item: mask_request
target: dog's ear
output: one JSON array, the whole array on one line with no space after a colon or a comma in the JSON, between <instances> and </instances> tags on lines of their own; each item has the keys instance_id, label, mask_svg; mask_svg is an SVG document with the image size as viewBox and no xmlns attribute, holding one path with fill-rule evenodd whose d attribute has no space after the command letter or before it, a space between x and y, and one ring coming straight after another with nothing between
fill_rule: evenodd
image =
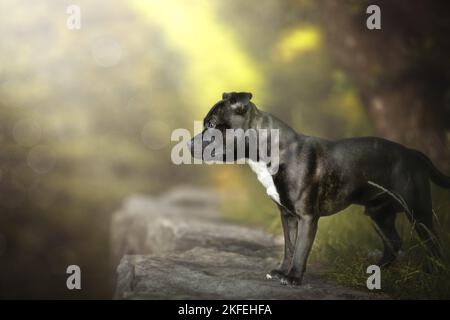
<instances>
[{"instance_id":1,"label":"dog's ear","mask_svg":"<svg viewBox=\"0 0 450 320\"><path fill-rule=\"evenodd\" d=\"M250 101L252 97L252 93L246 92L240 92L236 94L236 98L237 100L245 105L247 105Z\"/></svg>"},{"instance_id":2,"label":"dog's ear","mask_svg":"<svg viewBox=\"0 0 450 320\"><path fill-rule=\"evenodd\" d=\"M252 97L252 94L248 92L244 92L234 93L233 91L229 97L231 108L236 112L241 114L245 112L250 101Z\"/></svg>"},{"instance_id":3,"label":"dog's ear","mask_svg":"<svg viewBox=\"0 0 450 320\"><path fill-rule=\"evenodd\" d=\"M234 93L235 95L235 92L224 92L222 95L222 99L225 100L229 99Z\"/></svg>"}]
</instances>

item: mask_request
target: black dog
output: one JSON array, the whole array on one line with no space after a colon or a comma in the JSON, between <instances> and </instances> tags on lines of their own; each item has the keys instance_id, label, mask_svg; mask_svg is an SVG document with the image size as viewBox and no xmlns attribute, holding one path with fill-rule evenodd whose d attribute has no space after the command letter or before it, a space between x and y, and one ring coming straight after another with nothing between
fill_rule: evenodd
<instances>
[{"instance_id":1,"label":"black dog","mask_svg":"<svg viewBox=\"0 0 450 320\"><path fill-rule=\"evenodd\" d=\"M352 204L365 205L366 212L374 221L384 244L384 251L379 266L387 265L394 260L401 246L401 240L395 228L396 212L406 212L421 239L426 242L432 254L439 257L439 248L432 222L432 208L429 179L441 187L450 188L450 178L439 172L425 155L396 143L379 138L371 137L354 138L332 141L300 134L275 117L259 110L251 101L252 94L243 92L223 93L223 99L215 104L204 119L204 131L190 141L191 153L196 157L203 157L194 153L195 145L202 145L199 149L203 150L212 141L205 141L203 134L210 128L220 129L223 133L227 129L279 129L279 156L278 172L269 176L273 179L264 179L268 193L277 204L280 210L285 242L284 257L279 268L270 272L268 278L278 277L283 284L301 284L308 256L314 240L319 218L339 212ZM262 163L257 159L249 159L251 167L260 177L266 175L268 163Z\"/></svg>"}]
</instances>

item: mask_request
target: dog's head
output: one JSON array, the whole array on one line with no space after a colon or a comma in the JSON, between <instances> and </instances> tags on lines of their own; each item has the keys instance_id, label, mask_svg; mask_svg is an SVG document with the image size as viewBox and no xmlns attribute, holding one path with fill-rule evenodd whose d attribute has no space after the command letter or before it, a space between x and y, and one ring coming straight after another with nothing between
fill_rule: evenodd
<instances>
[{"instance_id":1,"label":"dog's head","mask_svg":"<svg viewBox=\"0 0 450 320\"><path fill-rule=\"evenodd\" d=\"M240 129L247 130L256 111L256 106L251 102L252 94L247 92L230 92L222 94L222 99L214 105L203 120L203 131L190 140L189 145L192 156L199 159L208 160L216 160L220 158L224 162L227 152L227 144L230 145L230 141L226 141L226 129ZM217 146L221 145L223 148L211 148L213 143ZM212 150L212 154L205 152L208 147ZM237 160L235 152L233 160ZM217 139L223 139L219 142ZM232 145L236 146L236 142Z\"/></svg>"}]
</instances>

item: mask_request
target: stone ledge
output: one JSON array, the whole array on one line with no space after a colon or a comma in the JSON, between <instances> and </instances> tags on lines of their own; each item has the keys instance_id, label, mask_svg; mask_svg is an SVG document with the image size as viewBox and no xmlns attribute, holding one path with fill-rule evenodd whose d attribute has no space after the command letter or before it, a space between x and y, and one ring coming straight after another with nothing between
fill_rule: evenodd
<instances>
[{"instance_id":1,"label":"stone ledge","mask_svg":"<svg viewBox=\"0 0 450 320\"><path fill-rule=\"evenodd\" d=\"M115 214L112 227L112 240L113 252L119 264L117 268L117 281L115 297L119 299L375 299L383 297L369 292L359 291L343 287L324 280L316 266L309 266L303 285L299 287L282 286L279 281L265 279L266 273L277 266L282 252L282 245L271 235L259 230L223 222L218 212L218 203L208 191L191 188L182 188L173 191L164 197L154 198L135 196L126 201L122 209Z\"/></svg>"}]
</instances>

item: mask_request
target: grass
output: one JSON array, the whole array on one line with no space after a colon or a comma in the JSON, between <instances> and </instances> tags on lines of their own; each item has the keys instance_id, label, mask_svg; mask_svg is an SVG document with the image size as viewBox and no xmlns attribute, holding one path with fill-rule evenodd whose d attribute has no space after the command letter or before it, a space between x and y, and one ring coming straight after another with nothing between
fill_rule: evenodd
<instances>
[{"instance_id":1,"label":"grass","mask_svg":"<svg viewBox=\"0 0 450 320\"><path fill-rule=\"evenodd\" d=\"M363 222L355 218L353 227L345 222L333 224L334 217L330 217L329 226L318 235L317 241L310 260L322 262L331 267L326 276L341 284L366 290L366 268L372 264L376 264L382 249L382 244L379 238L372 229L369 221ZM393 298L402 299L450 299L450 261L448 253L444 249L440 268L432 273L423 272L423 266L429 258L428 253L423 243L418 239L413 231L412 227L404 216L400 216L397 223L402 238L404 242L404 252L392 266L382 269L382 292L387 294ZM447 248L450 241L449 233L448 228L438 228L443 248ZM346 212L349 220L360 213L355 207ZM342 233L347 235L342 237Z\"/></svg>"},{"instance_id":2,"label":"grass","mask_svg":"<svg viewBox=\"0 0 450 320\"><path fill-rule=\"evenodd\" d=\"M397 229L403 241L403 254L390 266L381 270L381 292L395 299L450 299L450 205L448 190L433 188L433 202L435 217L434 225L440 239L443 255L441 261L431 261L425 245L418 238L405 214L399 214L396 221ZM369 265L376 264L383 249L382 241L376 232L370 218L365 215L362 207L352 206L342 212L333 216L320 218L319 229L310 258L310 262L327 266L324 276L346 286L367 290L366 283L368 275L365 271ZM240 195L232 204L224 208L225 215L231 220L242 223L256 225L275 234L281 234L281 228L277 208L264 195L261 187L256 186L247 189L247 191L240 190L236 193ZM431 263L439 267L431 273L424 272L423 264Z\"/></svg>"}]
</instances>

